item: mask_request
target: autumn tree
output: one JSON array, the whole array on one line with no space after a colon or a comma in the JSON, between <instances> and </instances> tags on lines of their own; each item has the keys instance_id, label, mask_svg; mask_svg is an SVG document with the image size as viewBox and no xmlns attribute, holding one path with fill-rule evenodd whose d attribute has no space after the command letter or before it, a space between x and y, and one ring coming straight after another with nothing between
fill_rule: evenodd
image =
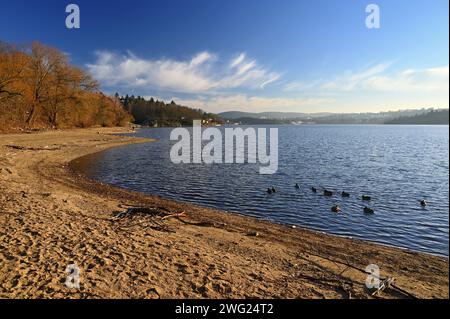
<instances>
[{"instance_id":1,"label":"autumn tree","mask_svg":"<svg viewBox=\"0 0 450 319\"><path fill-rule=\"evenodd\" d=\"M4 101L7 99L12 98L16 96L21 95L20 89L16 83L23 80L27 65L28 61L28 57L21 52L15 51L9 46L5 44L0 43L0 101Z\"/></svg>"},{"instance_id":2,"label":"autumn tree","mask_svg":"<svg viewBox=\"0 0 450 319\"><path fill-rule=\"evenodd\" d=\"M46 116L48 121L52 127L58 127L58 118L61 113L69 112L69 114L74 111L74 106L77 101L80 101L81 95L86 92L92 92L98 88L98 84L88 75L80 69L68 65L67 61L65 61L56 65L54 70L49 78L49 85L45 86L44 92L47 100L43 102L41 106Z\"/></svg>"},{"instance_id":3,"label":"autumn tree","mask_svg":"<svg viewBox=\"0 0 450 319\"><path fill-rule=\"evenodd\" d=\"M43 103L49 102L48 92L52 83L52 77L57 68L62 66L66 61L66 57L56 49L45 46L37 42L32 43L29 67L29 75L27 79L31 90L31 94L29 104L29 113L26 124L30 126L33 122L37 112Z\"/></svg>"},{"instance_id":4,"label":"autumn tree","mask_svg":"<svg viewBox=\"0 0 450 319\"><path fill-rule=\"evenodd\" d=\"M35 42L30 46L19 50L9 45L0 43L0 130L19 129L38 127L84 127L96 125L106 126L123 125L127 124L132 118L126 111L117 97L108 97L99 92L99 85L87 72L70 64L66 55L56 49Z\"/></svg>"}]
</instances>

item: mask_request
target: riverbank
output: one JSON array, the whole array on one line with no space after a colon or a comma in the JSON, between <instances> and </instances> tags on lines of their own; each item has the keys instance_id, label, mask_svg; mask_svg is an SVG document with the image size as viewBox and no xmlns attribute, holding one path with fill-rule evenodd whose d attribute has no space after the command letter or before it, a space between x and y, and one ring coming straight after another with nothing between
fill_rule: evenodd
<instances>
[{"instance_id":1,"label":"riverbank","mask_svg":"<svg viewBox=\"0 0 450 319\"><path fill-rule=\"evenodd\" d=\"M365 267L370 264L379 265L381 277L394 277L396 289L390 289L381 294L380 298L448 298L448 259L320 233L267 222L119 189L89 180L72 171L69 163L79 157L112 147L148 141L131 137L110 135L123 129L86 129L27 134L0 135L0 261L0 298L280 298L371 298L370 293L365 287ZM124 212L131 207L143 207L152 212L158 212L159 216L117 219L117 212ZM80 289L66 288L66 266L76 264L80 269ZM172 214L183 213L180 218Z\"/></svg>"}]
</instances>

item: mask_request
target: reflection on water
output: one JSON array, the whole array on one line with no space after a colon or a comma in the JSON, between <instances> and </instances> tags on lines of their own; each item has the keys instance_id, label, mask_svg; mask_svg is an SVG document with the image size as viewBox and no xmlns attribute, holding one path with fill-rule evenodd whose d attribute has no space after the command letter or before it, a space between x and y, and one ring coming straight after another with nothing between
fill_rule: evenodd
<instances>
[{"instance_id":1,"label":"reflection on water","mask_svg":"<svg viewBox=\"0 0 450 319\"><path fill-rule=\"evenodd\" d=\"M176 165L170 162L169 151L174 142L169 141L170 128L140 130L135 136L158 138L158 142L131 145L106 151L81 160L78 164L87 175L101 181L125 188L257 217L278 222L293 224L337 234L448 256L449 168L449 144L448 126L279 126L279 169L275 175L262 175L258 173L259 164L184 164ZM309 190L311 186L330 189L336 192L346 191L352 195L349 199L336 195L325 198L320 191L316 194ZM364 215L363 208L367 204L375 210L375 215ZM330 208L335 204L339 204L343 211L339 214L331 213ZM374 199L368 204L359 200L362 194L370 195ZM279 190L276 194L268 195L265 191L271 185ZM419 199L426 199L429 204L425 209L420 206ZM294 187L295 183L299 183L300 189Z\"/></svg>"}]
</instances>

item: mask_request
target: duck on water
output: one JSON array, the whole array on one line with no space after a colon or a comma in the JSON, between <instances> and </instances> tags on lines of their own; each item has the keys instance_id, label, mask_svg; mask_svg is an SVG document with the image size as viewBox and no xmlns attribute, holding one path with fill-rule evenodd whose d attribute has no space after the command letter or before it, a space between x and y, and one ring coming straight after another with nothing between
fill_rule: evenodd
<instances>
[{"instance_id":1,"label":"duck on water","mask_svg":"<svg viewBox=\"0 0 450 319\"><path fill-rule=\"evenodd\" d=\"M364 205L363 212L366 214L373 214L375 213L373 209L369 207L365 206ZM333 196L334 192L329 190L325 189L323 191L324 196L331 197ZM368 195L362 195L360 200L367 201L372 201L372 197ZM334 212L340 212L341 210L340 206L339 205L335 205L330 208ZM428 206L428 202L424 199L418 201L422 207L424 207ZM350 193L343 191L342 190L341 195L344 199L350 197ZM267 189L267 193L270 194L276 193L276 189L273 187ZM317 188L312 186L310 190L314 193L317 193ZM294 189L300 189L299 183L295 183L294 187L296 188Z\"/></svg>"},{"instance_id":2,"label":"duck on water","mask_svg":"<svg viewBox=\"0 0 450 319\"><path fill-rule=\"evenodd\" d=\"M334 205L333 207L332 205L331 211L337 213L338 213L342 210L341 209L339 205Z\"/></svg>"},{"instance_id":3,"label":"duck on water","mask_svg":"<svg viewBox=\"0 0 450 319\"><path fill-rule=\"evenodd\" d=\"M324 192L324 196L329 196L327 197L333 196L333 192L325 189Z\"/></svg>"}]
</instances>

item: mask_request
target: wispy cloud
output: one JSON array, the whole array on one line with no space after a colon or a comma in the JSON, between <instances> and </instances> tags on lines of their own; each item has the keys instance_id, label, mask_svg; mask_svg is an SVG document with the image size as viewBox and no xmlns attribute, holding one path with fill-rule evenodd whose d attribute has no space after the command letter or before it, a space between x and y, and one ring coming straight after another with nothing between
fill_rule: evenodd
<instances>
[{"instance_id":1,"label":"wispy cloud","mask_svg":"<svg viewBox=\"0 0 450 319\"><path fill-rule=\"evenodd\" d=\"M449 84L449 66L447 66L424 69L410 69L391 75L387 75L381 74L365 78L361 83L361 87L368 90L391 92L448 92Z\"/></svg>"},{"instance_id":2,"label":"wispy cloud","mask_svg":"<svg viewBox=\"0 0 450 319\"><path fill-rule=\"evenodd\" d=\"M173 97L172 99L176 101L180 104L186 105L214 112L220 112L232 110L245 110L251 112L256 112L280 110L287 111L297 111L300 109L305 107L314 109L317 106L325 106L333 103L333 99L317 98L312 97L298 98L266 97L258 96L249 96L246 94L230 94L232 95L208 96L198 96L194 98L184 98Z\"/></svg>"},{"instance_id":3,"label":"wispy cloud","mask_svg":"<svg viewBox=\"0 0 450 319\"><path fill-rule=\"evenodd\" d=\"M214 112L220 112L228 110L237 110L258 112L265 111L350 111L373 110L430 106L448 107L449 65L421 69L417 68L400 69L392 62L373 64L363 68L332 75L323 76L310 81L294 80L282 86L276 86L269 92L263 89L281 78L281 73L272 71L244 53L240 53L228 59L207 51L201 52L187 59L144 59L130 52L120 54L109 51L96 52L96 60L87 66L88 70L106 87L119 92L138 92L142 95L158 95L172 99L181 104Z\"/></svg>"},{"instance_id":4,"label":"wispy cloud","mask_svg":"<svg viewBox=\"0 0 450 319\"><path fill-rule=\"evenodd\" d=\"M122 55L107 51L98 51L96 55L96 62L87 65L88 70L106 86L124 87L150 91L155 89L178 93L204 93L208 91L221 91L239 88L250 88L255 89L264 87L280 78L280 74L269 70L258 64L256 60L247 57L243 52L227 63L219 59L217 55L206 51L198 53L190 59L185 60L163 59L146 59L140 58L130 52Z\"/></svg>"},{"instance_id":5,"label":"wispy cloud","mask_svg":"<svg viewBox=\"0 0 450 319\"><path fill-rule=\"evenodd\" d=\"M332 90L336 90L349 91L364 87L366 86L367 81L381 74L386 71L389 67L391 63L381 63L358 72L354 73L347 72L347 74L342 75L331 81L322 84L321 87L323 89Z\"/></svg>"},{"instance_id":6,"label":"wispy cloud","mask_svg":"<svg viewBox=\"0 0 450 319\"><path fill-rule=\"evenodd\" d=\"M315 88L317 88L319 85L324 83L322 79L318 79L320 80L316 80L309 82L291 82L285 85L282 90L285 92L289 92L304 91Z\"/></svg>"},{"instance_id":7,"label":"wispy cloud","mask_svg":"<svg viewBox=\"0 0 450 319\"><path fill-rule=\"evenodd\" d=\"M408 69L396 72L388 72L393 63L381 63L356 72L347 72L330 80L321 80L308 83L306 82L290 82L282 89L286 92L298 91L297 92L312 90L325 92L330 91L363 91L405 93L410 92L416 93L419 92L448 92L449 78L449 65L445 66L423 69Z\"/></svg>"}]
</instances>

